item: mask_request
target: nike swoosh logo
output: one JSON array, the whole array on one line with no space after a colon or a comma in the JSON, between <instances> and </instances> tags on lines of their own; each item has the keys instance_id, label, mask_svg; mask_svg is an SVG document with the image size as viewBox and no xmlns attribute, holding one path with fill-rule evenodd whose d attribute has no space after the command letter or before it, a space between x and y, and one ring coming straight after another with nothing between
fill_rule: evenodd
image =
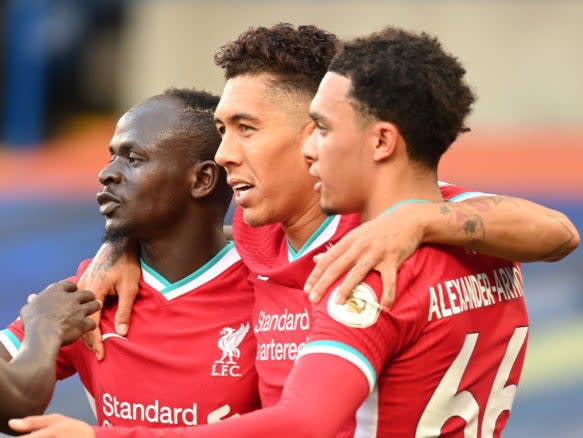
<instances>
[{"instance_id":1,"label":"nike swoosh logo","mask_svg":"<svg viewBox=\"0 0 583 438\"><path fill-rule=\"evenodd\" d=\"M258 280L267 281L271 278L267 276L257 275Z\"/></svg>"}]
</instances>

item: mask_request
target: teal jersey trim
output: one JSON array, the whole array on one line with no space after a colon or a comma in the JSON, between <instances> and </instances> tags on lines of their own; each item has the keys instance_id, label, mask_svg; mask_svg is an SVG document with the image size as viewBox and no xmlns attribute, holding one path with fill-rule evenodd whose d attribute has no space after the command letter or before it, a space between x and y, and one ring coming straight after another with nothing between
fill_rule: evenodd
<instances>
[{"instance_id":1,"label":"teal jersey trim","mask_svg":"<svg viewBox=\"0 0 583 438\"><path fill-rule=\"evenodd\" d=\"M454 196L448 199L447 202L455 202L463 198L463 199L476 197L481 196L487 196L487 194L480 192L465 192Z\"/></svg>"},{"instance_id":2,"label":"teal jersey trim","mask_svg":"<svg viewBox=\"0 0 583 438\"><path fill-rule=\"evenodd\" d=\"M320 235L334 219L337 216L333 215L334 216L328 216L310 237L297 252L293 248L288 239L288 248L289 252L294 260L295 260L302 256L306 250Z\"/></svg>"},{"instance_id":3,"label":"teal jersey trim","mask_svg":"<svg viewBox=\"0 0 583 438\"><path fill-rule=\"evenodd\" d=\"M19 338L9 329L5 329L0 332L2 333L7 337L17 350L19 350L21 346L21 342Z\"/></svg>"},{"instance_id":4,"label":"teal jersey trim","mask_svg":"<svg viewBox=\"0 0 583 438\"><path fill-rule=\"evenodd\" d=\"M377 380L377 375L375 369L367 358L360 352L354 348L348 345L338 341L322 340L309 342L304 346L300 352L301 356L312 353L321 353L334 354L347 360L356 365L362 371L369 382L371 392L373 390Z\"/></svg>"},{"instance_id":5,"label":"teal jersey trim","mask_svg":"<svg viewBox=\"0 0 583 438\"><path fill-rule=\"evenodd\" d=\"M179 288L201 276L219 262L228 252L234 248L234 241L229 241L225 247L224 247L206 263L194 272L186 277L174 283L171 283L143 261L143 259L140 260L142 268L159 281L165 286L160 292L164 295L169 293Z\"/></svg>"},{"instance_id":6,"label":"teal jersey trim","mask_svg":"<svg viewBox=\"0 0 583 438\"><path fill-rule=\"evenodd\" d=\"M383 216L387 215L392 212L404 205L408 204L419 203L428 203L431 201L420 199L407 199L396 203L390 207L384 210L381 214L381 216Z\"/></svg>"},{"instance_id":7,"label":"teal jersey trim","mask_svg":"<svg viewBox=\"0 0 583 438\"><path fill-rule=\"evenodd\" d=\"M140 260L141 267L153 277L166 287L172 286L171 285L171 283L158 273L152 268L148 265L146 263L141 257Z\"/></svg>"}]
</instances>

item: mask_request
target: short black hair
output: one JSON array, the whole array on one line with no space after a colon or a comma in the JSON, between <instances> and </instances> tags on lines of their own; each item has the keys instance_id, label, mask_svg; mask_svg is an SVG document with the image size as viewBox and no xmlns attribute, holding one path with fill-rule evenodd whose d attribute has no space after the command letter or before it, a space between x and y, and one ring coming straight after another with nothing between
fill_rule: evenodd
<instances>
[{"instance_id":1,"label":"short black hair","mask_svg":"<svg viewBox=\"0 0 583 438\"><path fill-rule=\"evenodd\" d=\"M176 99L182 104L184 109L179 126L172 130L163 142L174 142L179 141L187 144L188 158L193 165L200 161L213 160L221 141L221 137L216 128L214 120L214 112L221 98L208 92L194 89L170 88L158 97L167 97ZM232 197L232 191L226 181L226 174L223 168L217 165L219 169L219 179L215 188L209 199L215 200L222 205L226 214Z\"/></svg>"},{"instance_id":2,"label":"short black hair","mask_svg":"<svg viewBox=\"0 0 583 438\"><path fill-rule=\"evenodd\" d=\"M331 63L329 69L352 80L350 95L355 101L355 106L359 112L396 125L407 144L407 151L411 159L434 168L443 154L457 137L459 133L469 131L464 122L476 98L464 79L465 70L456 58L445 52L437 39L425 33L418 34L389 26L381 32L347 41Z\"/></svg>"},{"instance_id":3,"label":"short black hair","mask_svg":"<svg viewBox=\"0 0 583 438\"><path fill-rule=\"evenodd\" d=\"M316 93L319 83L325 74L332 58L336 52L339 40L335 35L313 25L300 26L296 28L291 23L280 23L270 27L261 27L251 28L242 34L235 40L221 47L214 57L216 65L224 69L226 80L240 75L268 73L276 76L273 85L286 91L304 92L312 96Z\"/></svg>"}]
</instances>

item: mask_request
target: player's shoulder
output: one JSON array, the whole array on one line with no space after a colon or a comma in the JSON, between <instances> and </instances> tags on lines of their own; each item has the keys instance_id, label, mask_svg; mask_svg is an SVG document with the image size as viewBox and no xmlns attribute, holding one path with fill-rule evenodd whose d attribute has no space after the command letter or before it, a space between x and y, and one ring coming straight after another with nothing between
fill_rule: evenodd
<instances>
[{"instance_id":1,"label":"player's shoulder","mask_svg":"<svg viewBox=\"0 0 583 438\"><path fill-rule=\"evenodd\" d=\"M463 186L458 185L443 181L439 181L438 183L442 195L444 199L450 202L457 202L476 197L487 196L493 196L493 194L479 191L471 190Z\"/></svg>"},{"instance_id":2,"label":"player's shoulder","mask_svg":"<svg viewBox=\"0 0 583 438\"><path fill-rule=\"evenodd\" d=\"M431 244L423 245L415 251L411 257L403 263L398 273L397 280L402 280L410 284L429 284L436 281L446 280L461 275L467 275L489 271L504 267L518 267L518 263L479 253L467 248L443 245Z\"/></svg>"},{"instance_id":3,"label":"player's shoulder","mask_svg":"<svg viewBox=\"0 0 583 438\"><path fill-rule=\"evenodd\" d=\"M380 300L382 293L382 281L379 273L375 271L371 271L359 284L355 286L349 295L343 303L337 303L338 293L338 287L344 277L343 277L330 288L327 295L323 300L322 305L326 307L326 311L329 317L338 322L350 327L359 328L366 328L371 326L377 321L381 311Z\"/></svg>"}]
</instances>

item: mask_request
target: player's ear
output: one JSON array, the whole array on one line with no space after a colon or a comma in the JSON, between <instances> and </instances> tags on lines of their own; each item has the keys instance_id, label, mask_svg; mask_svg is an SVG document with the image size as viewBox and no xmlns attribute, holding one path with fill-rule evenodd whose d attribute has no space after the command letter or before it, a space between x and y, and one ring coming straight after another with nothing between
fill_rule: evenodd
<instances>
[{"instance_id":1,"label":"player's ear","mask_svg":"<svg viewBox=\"0 0 583 438\"><path fill-rule=\"evenodd\" d=\"M213 160L206 160L196 164L190 168L189 172L191 196L196 199L202 198L208 196L214 189L220 176L219 167Z\"/></svg>"},{"instance_id":2,"label":"player's ear","mask_svg":"<svg viewBox=\"0 0 583 438\"><path fill-rule=\"evenodd\" d=\"M372 133L374 138L373 151L373 159L376 161L383 161L391 158L395 154L400 134L398 128L392 123L384 121L376 121L372 127Z\"/></svg>"}]
</instances>

